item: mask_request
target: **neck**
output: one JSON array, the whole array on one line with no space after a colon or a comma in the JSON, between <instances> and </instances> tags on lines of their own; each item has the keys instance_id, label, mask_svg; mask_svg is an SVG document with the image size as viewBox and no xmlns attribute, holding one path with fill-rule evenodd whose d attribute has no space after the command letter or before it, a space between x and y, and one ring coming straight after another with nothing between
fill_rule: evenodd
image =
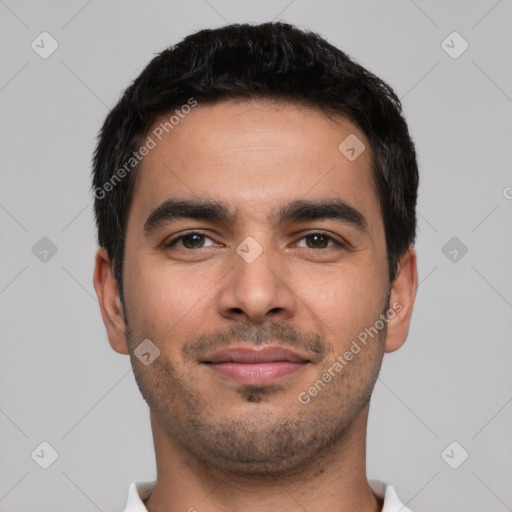
<instances>
[{"instance_id":1,"label":"neck","mask_svg":"<svg viewBox=\"0 0 512 512\"><path fill-rule=\"evenodd\" d=\"M172 512L176 511L225 512L229 510L244 512L295 511L299 509L314 512L328 510L339 512L380 512L383 502L374 495L367 481L365 461L366 455L366 431L369 403L354 421L350 429L342 440L307 466L285 476L273 477L256 477L228 473L218 468L206 466L167 434L155 416L151 413L151 419L157 466L157 482L151 495L144 503L149 512Z\"/></svg>"}]
</instances>

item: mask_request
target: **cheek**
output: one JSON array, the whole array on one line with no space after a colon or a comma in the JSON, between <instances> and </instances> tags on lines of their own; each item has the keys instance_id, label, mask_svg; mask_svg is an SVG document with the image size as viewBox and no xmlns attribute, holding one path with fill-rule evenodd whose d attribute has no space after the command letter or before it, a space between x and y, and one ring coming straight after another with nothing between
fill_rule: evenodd
<instances>
[{"instance_id":1,"label":"cheek","mask_svg":"<svg viewBox=\"0 0 512 512\"><path fill-rule=\"evenodd\" d=\"M140 257L137 261L133 261L130 266L126 265L125 292L129 316L137 327L144 330L145 335L164 337L170 336L172 331L177 332L185 316L188 320L193 319L203 302L208 299L207 291L212 288L216 281L203 272L180 271L177 267L162 259Z\"/></svg>"},{"instance_id":2,"label":"cheek","mask_svg":"<svg viewBox=\"0 0 512 512\"><path fill-rule=\"evenodd\" d=\"M303 288L305 292L304 300L313 310L319 321L325 325L326 336L339 335L339 339L347 341L357 334L366 327L373 324L380 314L384 303L383 285L376 269L369 265L344 269L340 268L328 275L312 280Z\"/></svg>"}]
</instances>

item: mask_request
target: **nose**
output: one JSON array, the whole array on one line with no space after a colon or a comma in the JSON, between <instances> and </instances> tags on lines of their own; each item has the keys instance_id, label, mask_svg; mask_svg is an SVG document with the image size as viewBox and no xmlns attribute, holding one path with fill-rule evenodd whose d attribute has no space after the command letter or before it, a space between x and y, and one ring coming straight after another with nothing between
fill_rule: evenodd
<instances>
[{"instance_id":1,"label":"nose","mask_svg":"<svg viewBox=\"0 0 512 512\"><path fill-rule=\"evenodd\" d=\"M234 320L257 324L269 321L287 320L295 315L298 300L289 284L289 273L286 268L286 262L280 259L271 249L265 248L261 254L253 261L245 259L236 252L233 256L233 267L226 277L219 292L218 302L219 312L223 317Z\"/></svg>"}]
</instances>

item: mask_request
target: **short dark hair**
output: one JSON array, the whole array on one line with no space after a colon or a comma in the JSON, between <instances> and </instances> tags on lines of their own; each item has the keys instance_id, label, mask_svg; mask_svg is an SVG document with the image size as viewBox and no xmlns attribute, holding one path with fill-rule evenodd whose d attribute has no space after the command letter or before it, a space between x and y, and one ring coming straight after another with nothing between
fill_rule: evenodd
<instances>
[{"instance_id":1,"label":"short dark hair","mask_svg":"<svg viewBox=\"0 0 512 512\"><path fill-rule=\"evenodd\" d=\"M384 223L390 284L394 281L401 258L416 238L416 204L419 177L415 149L402 113L400 100L389 85L352 60L343 52L317 34L285 23L276 22L256 25L246 24L232 24L216 29L202 30L157 54L126 90L108 115L100 131L93 161L93 177L94 205L99 245L106 248L123 298L123 266L126 226L137 170L138 150L156 120L178 108L191 103L191 99L199 104L213 104L220 101L261 99L280 100L318 109L329 116L343 116L362 130L371 145L373 176Z\"/></svg>"}]
</instances>

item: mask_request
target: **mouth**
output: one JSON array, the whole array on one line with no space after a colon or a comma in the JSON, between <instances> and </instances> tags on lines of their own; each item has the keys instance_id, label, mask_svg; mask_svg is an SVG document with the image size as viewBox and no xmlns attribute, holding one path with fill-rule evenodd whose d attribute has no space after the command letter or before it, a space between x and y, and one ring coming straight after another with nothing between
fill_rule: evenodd
<instances>
[{"instance_id":1,"label":"mouth","mask_svg":"<svg viewBox=\"0 0 512 512\"><path fill-rule=\"evenodd\" d=\"M218 351L208 355L201 362L217 374L245 385L260 386L272 383L278 380L296 373L308 365L311 361L306 356L294 351L277 346L269 346L257 347L253 345L249 345L245 342L243 346L236 346Z\"/></svg>"}]
</instances>

